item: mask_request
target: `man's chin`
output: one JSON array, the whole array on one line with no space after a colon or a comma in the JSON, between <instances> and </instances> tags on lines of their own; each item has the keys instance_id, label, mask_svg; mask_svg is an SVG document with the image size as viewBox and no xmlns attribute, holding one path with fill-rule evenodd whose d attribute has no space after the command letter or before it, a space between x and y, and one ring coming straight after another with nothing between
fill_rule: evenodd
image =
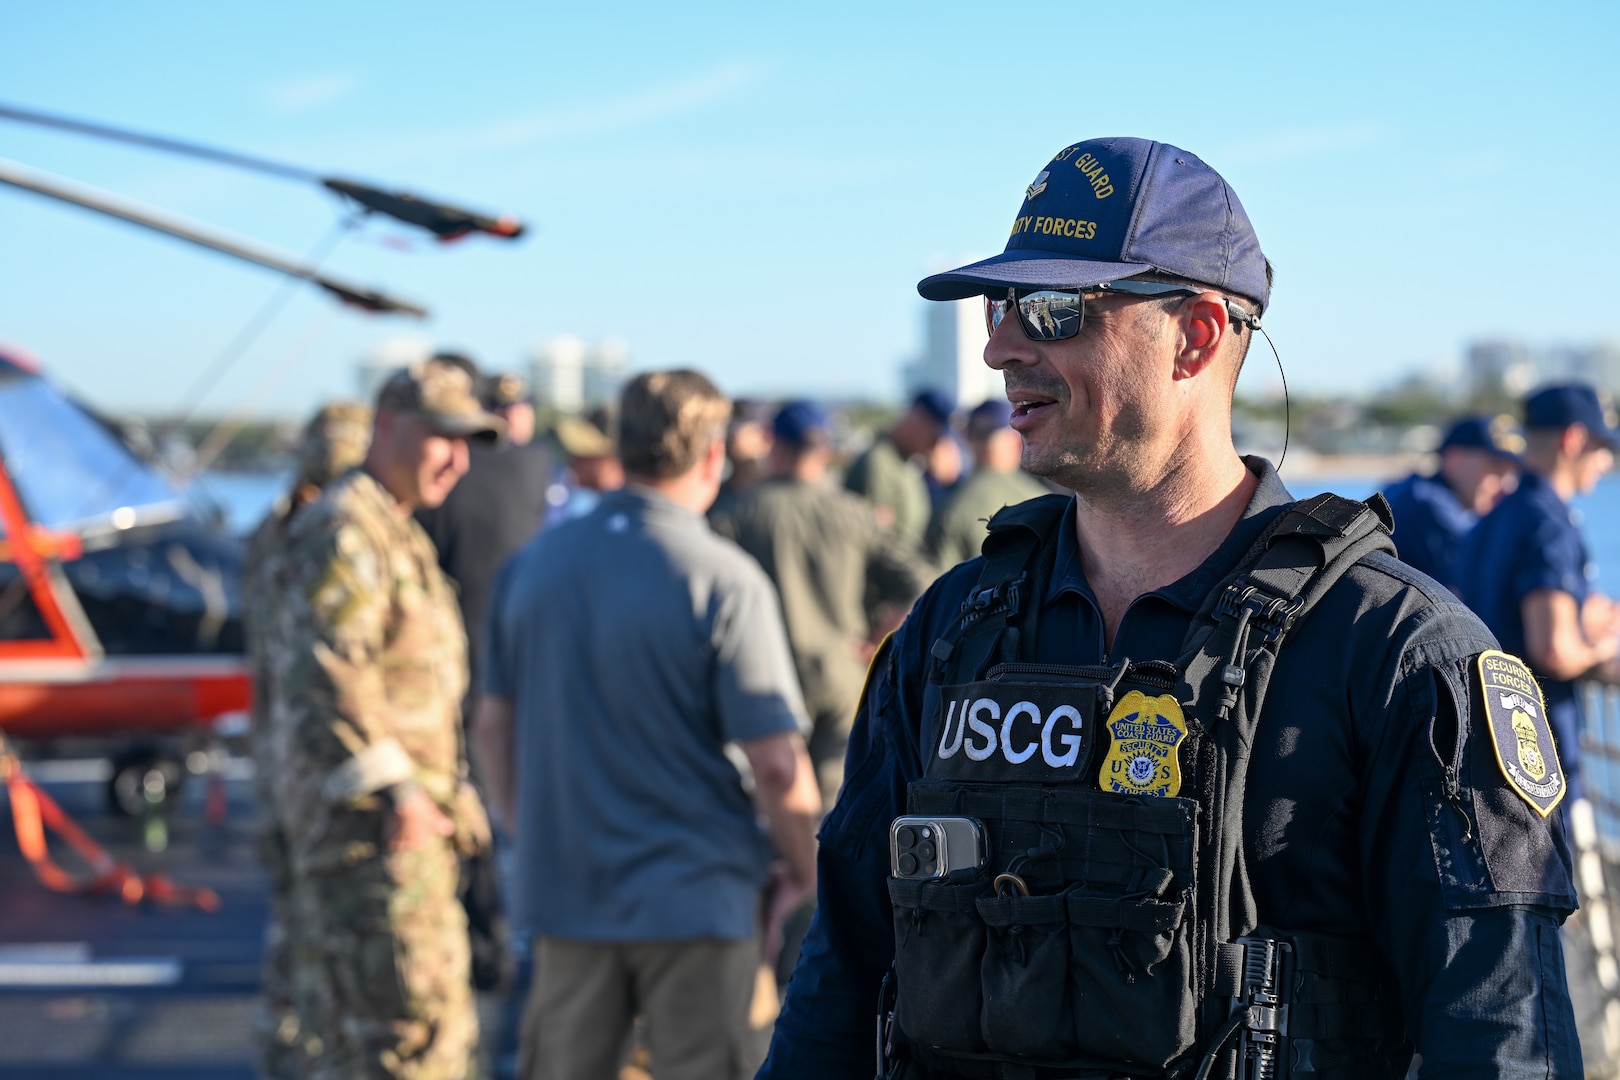
<instances>
[{"instance_id":1,"label":"man's chin","mask_svg":"<svg viewBox=\"0 0 1620 1080\"><path fill-rule=\"evenodd\" d=\"M425 509L433 509L441 507L454 487L454 484L430 488L422 490L418 505Z\"/></svg>"}]
</instances>

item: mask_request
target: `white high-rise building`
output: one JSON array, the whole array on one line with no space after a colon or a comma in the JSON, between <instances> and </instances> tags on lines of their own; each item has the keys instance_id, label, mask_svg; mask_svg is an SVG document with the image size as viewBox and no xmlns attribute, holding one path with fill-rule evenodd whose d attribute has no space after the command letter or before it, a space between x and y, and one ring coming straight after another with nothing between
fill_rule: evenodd
<instances>
[{"instance_id":1,"label":"white high-rise building","mask_svg":"<svg viewBox=\"0 0 1620 1080\"><path fill-rule=\"evenodd\" d=\"M628 346L622 341L611 339L592 346L575 336L560 336L550 340L536 352L533 363L535 403L563 413L576 414L586 409L612 402L618 395L628 363Z\"/></svg>"},{"instance_id":2,"label":"white high-rise building","mask_svg":"<svg viewBox=\"0 0 1620 1080\"><path fill-rule=\"evenodd\" d=\"M616 401L623 385L629 360L628 344L621 340L609 339L602 342L588 355L584 373L584 403L587 408Z\"/></svg>"},{"instance_id":3,"label":"white high-rise building","mask_svg":"<svg viewBox=\"0 0 1620 1080\"><path fill-rule=\"evenodd\" d=\"M433 344L430 338L422 335L405 334L386 337L377 342L361 359L356 370L358 399L368 405L373 404L383 383L395 370L429 358L433 352Z\"/></svg>"},{"instance_id":4,"label":"white high-rise building","mask_svg":"<svg viewBox=\"0 0 1620 1080\"><path fill-rule=\"evenodd\" d=\"M924 351L920 357L905 367L903 375L904 389L907 398L924 389L938 389L962 408L971 408L988 399L1005 397L1001 374L984 365L983 351L988 340L982 297L971 297L953 302L928 304L924 313Z\"/></svg>"},{"instance_id":5,"label":"white high-rise building","mask_svg":"<svg viewBox=\"0 0 1620 1080\"><path fill-rule=\"evenodd\" d=\"M533 365L535 401L538 405L571 414L580 412L584 406L584 371L586 344L582 339L566 335L552 338L536 354Z\"/></svg>"}]
</instances>

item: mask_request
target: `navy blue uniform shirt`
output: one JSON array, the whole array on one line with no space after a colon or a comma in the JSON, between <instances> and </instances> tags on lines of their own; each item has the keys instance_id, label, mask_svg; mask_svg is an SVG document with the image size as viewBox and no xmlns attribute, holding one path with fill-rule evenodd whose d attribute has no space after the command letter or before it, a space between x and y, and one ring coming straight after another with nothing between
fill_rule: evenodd
<instances>
[{"instance_id":1,"label":"navy blue uniform shirt","mask_svg":"<svg viewBox=\"0 0 1620 1080\"><path fill-rule=\"evenodd\" d=\"M1358 939L1386 965L1400 992L1405 1023L1424 1058L1424 1077L1579 1077L1581 1062L1557 927L1575 905L1568 849L1556 817L1544 820L1508 787L1482 722L1469 722L1479 690L1472 660L1495 644L1479 621L1438 584L1381 553L1353 567L1294 630L1274 669L1250 767L1244 815L1248 866L1262 924ZM849 745L845 789L821 830L819 907L789 987L762 1079L871 1077L878 987L894 956L886 832L934 744L937 689L925 677L931 645L952 624L983 563L974 559L936 581L876 660ZM1040 641L1026 644L1036 662L1073 664L1175 658L1197 607L1291 499L1269 464L1249 459L1261 481L1242 519L1214 555L1182 580L1135 600L1123 618L1112 650L1104 650L1103 618L1080 565L1072 504L1060 529L1056 564L1040 618ZM1449 753L1462 732L1462 801L1470 820L1445 800L1433 739Z\"/></svg>"},{"instance_id":2,"label":"navy blue uniform shirt","mask_svg":"<svg viewBox=\"0 0 1620 1080\"><path fill-rule=\"evenodd\" d=\"M1545 477L1527 472L1521 476L1518 487L1476 526L1468 538L1459 563L1459 594L1502 643L1503 650L1525 658L1526 645L1521 602L1529 593L1543 589L1566 592L1582 606L1589 592L1589 555L1573 510L1565 503ZM1582 793L1578 763L1579 711L1575 682L1548 677L1531 664L1541 685L1560 756L1569 777L1571 798Z\"/></svg>"},{"instance_id":3,"label":"navy blue uniform shirt","mask_svg":"<svg viewBox=\"0 0 1620 1080\"><path fill-rule=\"evenodd\" d=\"M1413 474L1382 491L1392 508L1395 526L1393 536L1402 561L1450 588L1456 585L1456 561L1465 539L1478 520L1477 515L1465 507L1440 475Z\"/></svg>"}]
</instances>

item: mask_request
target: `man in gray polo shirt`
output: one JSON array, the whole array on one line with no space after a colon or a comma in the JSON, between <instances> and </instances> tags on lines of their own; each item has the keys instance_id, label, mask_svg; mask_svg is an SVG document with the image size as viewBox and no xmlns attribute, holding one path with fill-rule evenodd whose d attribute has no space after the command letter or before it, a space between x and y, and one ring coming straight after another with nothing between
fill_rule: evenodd
<instances>
[{"instance_id":1,"label":"man in gray polo shirt","mask_svg":"<svg viewBox=\"0 0 1620 1080\"><path fill-rule=\"evenodd\" d=\"M550 1080L591 1080L614 1075L635 1015L644 1017L653 1070L660 1080L750 1078L757 1067L742 1036L760 954L757 939L761 892L770 884L766 935L814 889L819 793L800 731L804 713L776 597L766 574L741 549L711 533L702 516L720 487L729 404L708 379L694 371L643 374L627 386L620 405L620 452L630 483L584 517L540 534L504 565L492 590L484 684L474 728L496 810L515 836L521 887L514 916L535 936L537 974L523 1024L520 1076ZM739 743L754 776L752 802L724 748ZM785 865L772 873L773 846Z\"/></svg>"}]
</instances>

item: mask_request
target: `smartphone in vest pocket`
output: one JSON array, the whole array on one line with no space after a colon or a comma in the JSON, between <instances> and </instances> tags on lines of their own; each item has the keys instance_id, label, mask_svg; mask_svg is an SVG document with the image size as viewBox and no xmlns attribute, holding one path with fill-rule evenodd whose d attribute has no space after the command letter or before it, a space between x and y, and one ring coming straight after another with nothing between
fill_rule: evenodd
<instances>
[{"instance_id":1,"label":"smartphone in vest pocket","mask_svg":"<svg viewBox=\"0 0 1620 1080\"><path fill-rule=\"evenodd\" d=\"M982 867L989 859L983 826L975 818L956 816L903 816L895 819L890 826L891 873L894 877L913 880L945 878L954 872Z\"/></svg>"}]
</instances>

